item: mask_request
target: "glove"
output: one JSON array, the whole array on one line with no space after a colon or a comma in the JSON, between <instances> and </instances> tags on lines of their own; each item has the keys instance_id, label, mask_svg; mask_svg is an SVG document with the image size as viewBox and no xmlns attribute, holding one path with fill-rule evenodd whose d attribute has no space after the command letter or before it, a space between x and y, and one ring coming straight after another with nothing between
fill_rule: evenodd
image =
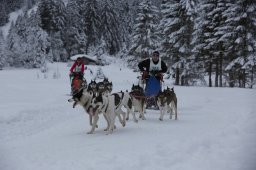
<instances>
[{"instance_id":1,"label":"glove","mask_svg":"<svg viewBox=\"0 0 256 170\"><path fill-rule=\"evenodd\" d=\"M156 74L156 76L159 80L163 81L163 73L159 72Z\"/></svg>"},{"instance_id":2,"label":"glove","mask_svg":"<svg viewBox=\"0 0 256 170\"><path fill-rule=\"evenodd\" d=\"M145 71L143 71L142 78L143 81L144 79L148 78L149 74L149 72Z\"/></svg>"}]
</instances>

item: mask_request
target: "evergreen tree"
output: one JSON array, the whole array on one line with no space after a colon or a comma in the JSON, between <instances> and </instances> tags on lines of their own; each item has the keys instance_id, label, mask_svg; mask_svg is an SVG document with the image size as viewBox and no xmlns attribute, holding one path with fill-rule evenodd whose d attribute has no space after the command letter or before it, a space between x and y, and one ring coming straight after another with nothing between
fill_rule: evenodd
<instances>
[{"instance_id":1,"label":"evergreen tree","mask_svg":"<svg viewBox=\"0 0 256 170\"><path fill-rule=\"evenodd\" d=\"M86 37L86 36L83 31L84 30L78 30L80 29L75 27L69 26L64 30L64 33L62 37L64 44L64 46L67 52L67 56L69 57L73 55L81 53L85 53Z\"/></svg>"},{"instance_id":2,"label":"evergreen tree","mask_svg":"<svg viewBox=\"0 0 256 170\"><path fill-rule=\"evenodd\" d=\"M8 13L6 9L7 9L7 5L6 0L3 1L3 0L2 1L4 2L1 2L1 0L0 1L1 5L0 6L0 26L1 26L5 25L8 21Z\"/></svg>"},{"instance_id":3,"label":"evergreen tree","mask_svg":"<svg viewBox=\"0 0 256 170\"><path fill-rule=\"evenodd\" d=\"M255 58L256 46L255 48L256 40L256 36L255 32L256 26L256 2L252 0L239 0L235 2L232 2L228 9L225 11L225 15L228 16L227 23L230 29L229 38L230 45L229 49L229 58L228 56L229 63L226 68L229 73L229 85L232 86L246 87L247 82L251 88L255 78Z\"/></svg>"},{"instance_id":4,"label":"evergreen tree","mask_svg":"<svg viewBox=\"0 0 256 170\"><path fill-rule=\"evenodd\" d=\"M132 46L130 50L130 54L144 58L149 56L149 55L152 51L157 49L159 45L158 40L159 42L159 36L157 35L157 31L156 31L158 23L158 11L156 7L151 4L151 1L147 0L144 0L139 4L137 16L134 27L132 36L133 40L133 42Z\"/></svg>"},{"instance_id":5,"label":"evergreen tree","mask_svg":"<svg viewBox=\"0 0 256 170\"><path fill-rule=\"evenodd\" d=\"M212 21L213 15L212 11L216 8L216 4L215 0L209 0L201 2L200 2L197 7L197 13L196 17L194 21L194 28L192 44L193 44L193 48L192 52L194 53L194 62L197 63L194 67L197 67L198 71L203 73L207 72L209 77L209 87L212 87L213 64L215 60L214 55L214 47L212 42L216 41L216 37L215 39L213 35L214 33L214 28L215 28Z\"/></svg>"},{"instance_id":6,"label":"evergreen tree","mask_svg":"<svg viewBox=\"0 0 256 170\"><path fill-rule=\"evenodd\" d=\"M34 0L24 0L23 4L24 2L24 5L23 5L26 10L31 9L32 8L34 4Z\"/></svg>"},{"instance_id":7,"label":"evergreen tree","mask_svg":"<svg viewBox=\"0 0 256 170\"><path fill-rule=\"evenodd\" d=\"M4 43L5 45L3 34L1 30L0 31L0 69L2 69L2 67L6 64L4 51L5 47L4 49Z\"/></svg>"},{"instance_id":8,"label":"evergreen tree","mask_svg":"<svg viewBox=\"0 0 256 170\"><path fill-rule=\"evenodd\" d=\"M41 25L42 29L46 31L49 35L51 39L51 49L54 62L55 61L60 61L61 56L59 55L63 53L64 44L60 38L60 31L64 29L65 28L65 24L66 16L65 6L62 0L41 0L38 6L38 9L39 15L41 19Z\"/></svg>"},{"instance_id":9,"label":"evergreen tree","mask_svg":"<svg viewBox=\"0 0 256 170\"><path fill-rule=\"evenodd\" d=\"M47 33L42 30L39 26L39 19L36 19L33 12L32 12L29 17L27 11L25 14L18 17L16 23L11 26L10 32L7 38L8 60L11 66L20 67L33 68L37 68L44 64L46 59L50 60L49 53L49 42L47 38Z\"/></svg>"},{"instance_id":10,"label":"evergreen tree","mask_svg":"<svg viewBox=\"0 0 256 170\"><path fill-rule=\"evenodd\" d=\"M67 15L66 26L64 30L62 32L62 37L64 45L65 48L67 52L67 56L69 57L76 54L81 53L85 53L86 40L86 36L84 30L82 22L83 23L84 22L83 17L83 12L79 4L78 5L79 2L75 0L71 1L69 1L66 7Z\"/></svg>"},{"instance_id":11,"label":"evergreen tree","mask_svg":"<svg viewBox=\"0 0 256 170\"><path fill-rule=\"evenodd\" d=\"M65 25L65 7L64 3L60 0L41 0L38 6L38 10L41 18L41 25L42 29L46 31L51 34L52 33L60 31Z\"/></svg>"},{"instance_id":12,"label":"evergreen tree","mask_svg":"<svg viewBox=\"0 0 256 170\"><path fill-rule=\"evenodd\" d=\"M2 9L6 12L7 18L10 13L20 9L21 8L23 4L23 0L0 0L0 12L2 12ZM0 16L2 17L1 14Z\"/></svg>"},{"instance_id":13,"label":"evergreen tree","mask_svg":"<svg viewBox=\"0 0 256 170\"><path fill-rule=\"evenodd\" d=\"M40 17L38 13L32 11L28 20L27 19L28 25L26 31L27 32L29 33L27 37L27 57L30 61L28 65L26 67L32 68L36 68L43 67L47 61L50 61L50 63L53 59L52 54L49 49L50 49L50 42L48 34L40 27Z\"/></svg>"},{"instance_id":14,"label":"evergreen tree","mask_svg":"<svg viewBox=\"0 0 256 170\"><path fill-rule=\"evenodd\" d=\"M61 32L59 32L61 31L57 32L53 34L52 33L51 40L51 47L52 51L53 61L57 61L57 62L61 61L65 61L64 62L68 60L68 58L66 50L64 48L64 42L62 40Z\"/></svg>"},{"instance_id":15,"label":"evergreen tree","mask_svg":"<svg viewBox=\"0 0 256 170\"><path fill-rule=\"evenodd\" d=\"M214 56L215 62L214 62L216 66L215 73L215 86L220 86L221 88L223 84L222 80L223 74L223 62L225 58L223 57L227 56L226 50L224 45L226 42L222 37L226 35L228 32L228 28L226 22L227 19L225 15L222 14L227 10L228 4L228 0L216 0L216 8L211 12L212 14L212 22L214 27L213 32L213 37L211 38L211 42L208 44L211 44L213 48L212 48L214 51Z\"/></svg>"},{"instance_id":16,"label":"evergreen tree","mask_svg":"<svg viewBox=\"0 0 256 170\"><path fill-rule=\"evenodd\" d=\"M131 4L130 0L129 2L125 1L121 2L122 1L115 1L116 5L115 11L117 12L116 16L119 23L120 31L121 41L123 45L124 50L128 49L131 47L132 41L132 37L131 35L133 31L133 26L135 18L136 17L135 12L137 8L138 5L132 4Z\"/></svg>"},{"instance_id":17,"label":"evergreen tree","mask_svg":"<svg viewBox=\"0 0 256 170\"><path fill-rule=\"evenodd\" d=\"M193 27L191 17L189 14L188 9L186 9L186 1L172 0L173 1L164 2L162 5L162 10L163 18L161 22L162 31L163 35L162 44L162 50L166 57L171 58L169 59L173 64L172 66L175 70L175 77L176 79L175 84L178 85L181 83L181 85L188 85L188 79L189 75L188 70L188 58L191 53L190 48L192 28Z\"/></svg>"},{"instance_id":18,"label":"evergreen tree","mask_svg":"<svg viewBox=\"0 0 256 170\"><path fill-rule=\"evenodd\" d=\"M22 41L22 37L24 32L25 26L20 23L24 23L24 24L26 23L22 21L22 16L19 16L16 21L16 25L12 22L7 39L7 50L6 54L7 58L7 62L8 62L10 66L19 67L23 67L24 65L23 60L24 62L24 58L20 55L24 55L25 52L23 47L24 43Z\"/></svg>"},{"instance_id":19,"label":"evergreen tree","mask_svg":"<svg viewBox=\"0 0 256 170\"><path fill-rule=\"evenodd\" d=\"M120 26L119 28L120 23L116 16L118 16L116 10L115 12L114 4L112 0L107 0L109 1L105 1L102 11L101 20L101 24L102 24L101 28L101 32L105 33L103 34L102 35L103 41L105 41L106 47L105 47L110 55L116 54L119 50L120 51L122 43L121 41Z\"/></svg>"},{"instance_id":20,"label":"evergreen tree","mask_svg":"<svg viewBox=\"0 0 256 170\"><path fill-rule=\"evenodd\" d=\"M83 20L82 16L82 12L83 12L78 1L79 0L71 0L73 1L69 1L66 6L66 15L67 13L65 25L68 27L72 27L71 26L76 28L80 28L81 27L81 23Z\"/></svg>"},{"instance_id":21,"label":"evergreen tree","mask_svg":"<svg viewBox=\"0 0 256 170\"><path fill-rule=\"evenodd\" d=\"M87 54L89 53L89 49L90 47L94 47L98 45L100 41L100 37L101 33L100 32L101 22L99 7L97 0L88 0L80 2L79 0L80 4L83 21L82 23L83 29L87 38L85 49L85 53Z\"/></svg>"}]
</instances>

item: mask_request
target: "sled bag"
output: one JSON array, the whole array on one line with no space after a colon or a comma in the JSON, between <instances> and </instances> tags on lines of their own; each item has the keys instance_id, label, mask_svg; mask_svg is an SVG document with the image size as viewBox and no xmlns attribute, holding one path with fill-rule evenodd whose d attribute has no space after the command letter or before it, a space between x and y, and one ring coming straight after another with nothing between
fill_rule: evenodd
<instances>
[{"instance_id":1,"label":"sled bag","mask_svg":"<svg viewBox=\"0 0 256 170\"><path fill-rule=\"evenodd\" d=\"M150 97L158 95L159 91L160 93L161 88L160 81L155 78L157 77L152 76L151 75L147 81L145 91L145 95L148 97Z\"/></svg>"}]
</instances>

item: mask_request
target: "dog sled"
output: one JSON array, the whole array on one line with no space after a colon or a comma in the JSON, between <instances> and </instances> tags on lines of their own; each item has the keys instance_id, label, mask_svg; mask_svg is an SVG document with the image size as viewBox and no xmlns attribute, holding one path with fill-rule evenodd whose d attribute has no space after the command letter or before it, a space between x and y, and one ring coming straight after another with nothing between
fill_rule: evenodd
<instances>
[{"instance_id":1,"label":"dog sled","mask_svg":"<svg viewBox=\"0 0 256 170\"><path fill-rule=\"evenodd\" d=\"M86 80L81 73L72 73L70 76L71 87L71 91L72 95L73 95L82 89L88 88L87 87L87 82Z\"/></svg>"},{"instance_id":2,"label":"dog sled","mask_svg":"<svg viewBox=\"0 0 256 170\"><path fill-rule=\"evenodd\" d=\"M157 110L158 108L156 103L156 99L155 99L157 95L158 95L161 90L161 81L157 80L158 79L154 76L150 76L146 82L145 91L146 100L147 106L146 104L146 109L152 109Z\"/></svg>"},{"instance_id":3,"label":"dog sled","mask_svg":"<svg viewBox=\"0 0 256 170\"><path fill-rule=\"evenodd\" d=\"M140 93L139 90L135 90L131 95L136 98L144 99L146 104L146 109L152 109L157 110L158 108L156 101L156 97L159 93L161 90L161 85L162 87L161 81L159 81L156 77L151 75L152 76L147 77L147 79L142 79L142 76L138 77L139 79L139 83L141 87ZM135 86L134 88L136 89L137 87Z\"/></svg>"}]
</instances>

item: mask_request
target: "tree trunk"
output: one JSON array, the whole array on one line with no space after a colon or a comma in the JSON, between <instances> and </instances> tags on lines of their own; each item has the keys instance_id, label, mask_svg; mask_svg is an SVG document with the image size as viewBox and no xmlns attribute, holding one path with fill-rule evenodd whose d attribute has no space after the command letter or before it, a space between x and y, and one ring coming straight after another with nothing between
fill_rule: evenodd
<instances>
[{"instance_id":1,"label":"tree trunk","mask_svg":"<svg viewBox=\"0 0 256 170\"><path fill-rule=\"evenodd\" d=\"M247 87L246 86L246 73L244 68L243 70L243 88Z\"/></svg>"},{"instance_id":2,"label":"tree trunk","mask_svg":"<svg viewBox=\"0 0 256 170\"><path fill-rule=\"evenodd\" d=\"M251 72L252 71L251 75L251 79L250 88L253 88L254 80L254 67L252 67L252 68Z\"/></svg>"},{"instance_id":3,"label":"tree trunk","mask_svg":"<svg viewBox=\"0 0 256 170\"><path fill-rule=\"evenodd\" d=\"M219 87L222 87L222 76L223 72L222 67L223 69L222 63L223 65L223 60L222 51L219 58Z\"/></svg>"},{"instance_id":4,"label":"tree trunk","mask_svg":"<svg viewBox=\"0 0 256 170\"><path fill-rule=\"evenodd\" d=\"M175 85L179 85L179 78L180 80L179 76L180 72L179 74L179 68L176 68L176 69L175 73L176 71L175 76Z\"/></svg>"},{"instance_id":5,"label":"tree trunk","mask_svg":"<svg viewBox=\"0 0 256 170\"><path fill-rule=\"evenodd\" d=\"M218 81L219 73L219 66L218 59L216 60L216 64L215 77L215 87L218 87L219 83Z\"/></svg>"},{"instance_id":6,"label":"tree trunk","mask_svg":"<svg viewBox=\"0 0 256 170\"><path fill-rule=\"evenodd\" d=\"M209 65L209 74L208 72L209 76L209 87L212 87L212 62L210 62Z\"/></svg>"},{"instance_id":7,"label":"tree trunk","mask_svg":"<svg viewBox=\"0 0 256 170\"><path fill-rule=\"evenodd\" d=\"M240 69L238 73L238 80L240 89L242 86L242 74Z\"/></svg>"},{"instance_id":8,"label":"tree trunk","mask_svg":"<svg viewBox=\"0 0 256 170\"><path fill-rule=\"evenodd\" d=\"M235 77L234 78L234 74L230 69L229 74L229 87L234 87Z\"/></svg>"}]
</instances>

